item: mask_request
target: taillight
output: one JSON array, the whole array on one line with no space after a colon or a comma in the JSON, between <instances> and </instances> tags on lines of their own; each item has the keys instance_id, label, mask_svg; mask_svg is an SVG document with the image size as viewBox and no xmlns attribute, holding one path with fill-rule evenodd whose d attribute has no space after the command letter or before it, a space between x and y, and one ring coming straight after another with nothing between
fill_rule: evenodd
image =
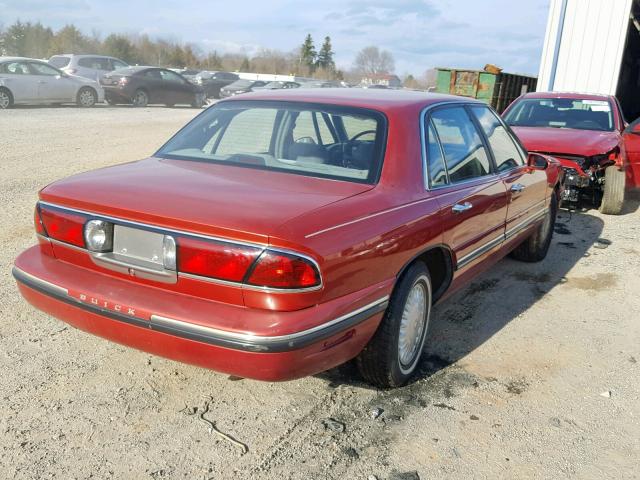
<instances>
[{"instance_id":1,"label":"taillight","mask_svg":"<svg viewBox=\"0 0 640 480\"><path fill-rule=\"evenodd\" d=\"M53 239L80 247L85 247L83 233L84 227L87 217L83 215L49 207L44 205L40 205L39 210L40 217L46 235ZM36 224L36 232L38 228Z\"/></svg>"},{"instance_id":2,"label":"taillight","mask_svg":"<svg viewBox=\"0 0 640 480\"><path fill-rule=\"evenodd\" d=\"M227 243L202 240L180 236L177 240L177 263L178 271L198 275L236 282L241 282L250 267L261 252L260 248L247 246L243 246Z\"/></svg>"},{"instance_id":3,"label":"taillight","mask_svg":"<svg viewBox=\"0 0 640 480\"><path fill-rule=\"evenodd\" d=\"M316 267L311 261L299 256L266 250L259 258L247 282L248 284L257 286L287 289L310 288L320 285L320 275Z\"/></svg>"}]
</instances>

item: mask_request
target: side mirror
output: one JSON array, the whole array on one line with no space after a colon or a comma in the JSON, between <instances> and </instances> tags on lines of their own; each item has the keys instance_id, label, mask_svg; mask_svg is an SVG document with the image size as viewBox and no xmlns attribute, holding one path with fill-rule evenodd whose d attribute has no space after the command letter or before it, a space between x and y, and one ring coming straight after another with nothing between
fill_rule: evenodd
<instances>
[{"instance_id":1,"label":"side mirror","mask_svg":"<svg viewBox=\"0 0 640 480\"><path fill-rule=\"evenodd\" d=\"M538 154L530 153L528 157L527 163L529 167L533 169L544 170L548 168L549 164L548 160L544 157Z\"/></svg>"},{"instance_id":2,"label":"side mirror","mask_svg":"<svg viewBox=\"0 0 640 480\"><path fill-rule=\"evenodd\" d=\"M63 72L61 72L58 76L61 78L69 78L69 75L67 73Z\"/></svg>"}]
</instances>

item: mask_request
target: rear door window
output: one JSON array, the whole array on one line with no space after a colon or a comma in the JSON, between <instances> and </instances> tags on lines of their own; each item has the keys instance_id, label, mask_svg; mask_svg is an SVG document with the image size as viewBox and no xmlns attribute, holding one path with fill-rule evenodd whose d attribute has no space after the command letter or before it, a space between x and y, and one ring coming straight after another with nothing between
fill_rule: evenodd
<instances>
[{"instance_id":1,"label":"rear door window","mask_svg":"<svg viewBox=\"0 0 640 480\"><path fill-rule=\"evenodd\" d=\"M31 74L28 67L26 63L22 62L9 62L0 65L0 73L10 74L17 75L27 75Z\"/></svg>"},{"instance_id":2,"label":"rear door window","mask_svg":"<svg viewBox=\"0 0 640 480\"><path fill-rule=\"evenodd\" d=\"M448 181L443 154L437 135L432 123L429 122L426 133L427 143L427 169L429 177L429 183L430 187L437 187L446 185Z\"/></svg>"},{"instance_id":3,"label":"rear door window","mask_svg":"<svg viewBox=\"0 0 640 480\"><path fill-rule=\"evenodd\" d=\"M486 176L491 174L491 163L481 137L471 118L463 106L438 109L431 116L431 120L440 140L444 154L447 171L451 183L466 181Z\"/></svg>"},{"instance_id":4,"label":"rear door window","mask_svg":"<svg viewBox=\"0 0 640 480\"><path fill-rule=\"evenodd\" d=\"M494 155L498 172L503 172L525 165L524 154L516 144L510 133L496 115L488 107L476 106L470 108L481 126L485 134Z\"/></svg>"}]
</instances>

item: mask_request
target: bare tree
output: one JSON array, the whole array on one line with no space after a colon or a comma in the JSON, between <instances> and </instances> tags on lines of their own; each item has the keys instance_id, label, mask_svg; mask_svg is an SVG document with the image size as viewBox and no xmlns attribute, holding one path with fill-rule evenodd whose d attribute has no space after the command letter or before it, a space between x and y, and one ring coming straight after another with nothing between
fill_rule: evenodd
<instances>
[{"instance_id":1,"label":"bare tree","mask_svg":"<svg viewBox=\"0 0 640 480\"><path fill-rule=\"evenodd\" d=\"M356 71L364 75L370 75L387 74L393 72L395 68L395 64L393 56L389 51L383 50L381 51L377 46L369 46L364 48L357 54L354 65Z\"/></svg>"}]
</instances>

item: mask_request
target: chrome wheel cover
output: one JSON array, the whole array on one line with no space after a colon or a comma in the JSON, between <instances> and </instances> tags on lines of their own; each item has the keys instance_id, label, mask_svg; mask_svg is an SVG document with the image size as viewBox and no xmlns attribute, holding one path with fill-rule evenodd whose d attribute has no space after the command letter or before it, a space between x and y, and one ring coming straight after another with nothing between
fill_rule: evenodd
<instances>
[{"instance_id":1,"label":"chrome wheel cover","mask_svg":"<svg viewBox=\"0 0 640 480\"><path fill-rule=\"evenodd\" d=\"M80 92L80 101L81 105L86 106L93 106L95 103L95 101L93 93L89 90L86 89Z\"/></svg>"},{"instance_id":2,"label":"chrome wheel cover","mask_svg":"<svg viewBox=\"0 0 640 480\"><path fill-rule=\"evenodd\" d=\"M8 108L10 104L10 98L8 94L4 91L0 91L0 108L3 109Z\"/></svg>"},{"instance_id":3,"label":"chrome wheel cover","mask_svg":"<svg viewBox=\"0 0 640 480\"><path fill-rule=\"evenodd\" d=\"M135 94L134 101L133 100L134 105L139 106L144 106L148 101L146 93L142 91L140 91Z\"/></svg>"},{"instance_id":4,"label":"chrome wheel cover","mask_svg":"<svg viewBox=\"0 0 640 480\"><path fill-rule=\"evenodd\" d=\"M423 345L425 330L428 324L428 319L430 296L426 282L421 277L416 282L411 289L407 297L401 319L398 341L398 354L401 370L408 372L412 370L420 349Z\"/></svg>"}]
</instances>

